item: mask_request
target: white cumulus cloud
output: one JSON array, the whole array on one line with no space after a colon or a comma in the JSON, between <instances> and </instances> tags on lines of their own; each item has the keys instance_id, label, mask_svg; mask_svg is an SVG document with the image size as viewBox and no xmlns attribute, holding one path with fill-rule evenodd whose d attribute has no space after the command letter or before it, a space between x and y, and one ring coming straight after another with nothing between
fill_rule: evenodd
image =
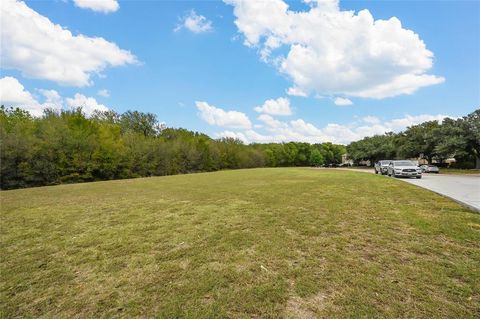
<instances>
[{"instance_id":1,"label":"white cumulus cloud","mask_svg":"<svg viewBox=\"0 0 480 319\"><path fill-rule=\"evenodd\" d=\"M307 97L309 95L301 89L297 87L291 87L287 89L286 92L288 95L295 96Z\"/></svg>"},{"instance_id":2,"label":"white cumulus cloud","mask_svg":"<svg viewBox=\"0 0 480 319\"><path fill-rule=\"evenodd\" d=\"M334 104L340 106L352 105L353 103L350 99L346 98L338 97L334 99Z\"/></svg>"},{"instance_id":3,"label":"white cumulus cloud","mask_svg":"<svg viewBox=\"0 0 480 319\"><path fill-rule=\"evenodd\" d=\"M31 93L14 77L7 76L0 79L0 104L9 107L17 107L27 111L34 116L41 116L46 108L55 109L61 109L63 101L57 91L53 90L38 90L45 100L42 104L38 99L38 98Z\"/></svg>"},{"instance_id":4,"label":"white cumulus cloud","mask_svg":"<svg viewBox=\"0 0 480 319\"><path fill-rule=\"evenodd\" d=\"M367 9L359 12L340 10L338 0L306 1L310 7L306 11L290 11L288 4L281 0L258 1L240 0L223 0L234 7L235 23L238 29L244 36L246 45L260 49L260 56L263 61L271 63L292 80L293 84L286 92L291 95L303 96L314 93L321 96L342 95L380 99L405 94L410 94L422 87L438 84L444 81L443 77L427 74L433 64L433 53L427 49L425 44L414 31L404 28L398 18L392 17L387 20L375 19Z\"/></svg>"},{"instance_id":5,"label":"white cumulus cloud","mask_svg":"<svg viewBox=\"0 0 480 319\"><path fill-rule=\"evenodd\" d=\"M289 99L281 97L277 99L270 99L266 100L262 106L255 107L254 111L261 113L263 113L271 115L283 116L287 116L292 114L292 112Z\"/></svg>"},{"instance_id":6,"label":"white cumulus cloud","mask_svg":"<svg viewBox=\"0 0 480 319\"><path fill-rule=\"evenodd\" d=\"M0 103L7 107L18 107L24 109L28 111L33 115L38 116L43 113L43 109L41 105L33 96L29 91L25 90L24 86L15 78L11 77L5 77L0 79Z\"/></svg>"},{"instance_id":7,"label":"white cumulus cloud","mask_svg":"<svg viewBox=\"0 0 480 319\"><path fill-rule=\"evenodd\" d=\"M407 127L415 125L420 124L427 121L436 121L441 122L444 118L448 117L453 118L453 117L441 114L436 115L424 114L416 115L412 116L407 114L402 118L393 119L387 122L383 125L390 127L392 131L397 131L405 129Z\"/></svg>"},{"instance_id":8,"label":"white cumulus cloud","mask_svg":"<svg viewBox=\"0 0 480 319\"><path fill-rule=\"evenodd\" d=\"M225 131L216 134L216 137L220 137L219 138L223 137L232 138L240 140L245 143L267 143L272 141L272 137L260 134L257 132L253 130L248 130L243 132Z\"/></svg>"},{"instance_id":9,"label":"white cumulus cloud","mask_svg":"<svg viewBox=\"0 0 480 319\"><path fill-rule=\"evenodd\" d=\"M128 64L137 63L136 57L128 51L121 49L114 43L99 37L88 37L81 34L75 35L67 29L50 21L47 17L41 15L27 6L23 1L3 0L0 9L2 20L1 36L2 42L2 48L0 57L2 62L2 68L19 70L25 77L50 80L63 85L76 86L86 86L92 83L91 74L100 74L106 68L110 66L120 66Z\"/></svg>"},{"instance_id":10,"label":"white cumulus cloud","mask_svg":"<svg viewBox=\"0 0 480 319\"><path fill-rule=\"evenodd\" d=\"M88 97L82 94L76 93L73 98L66 98L66 103L68 107L74 108L81 107L83 112L88 116L92 115L94 111L108 111L108 107L104 105L97 102L95 98L91 97Z\"/></svg>"},{"instance_id":11,"label":"white cumulus cloud","mask_svg":"<svg viewBox=\"0 0 480 319\"><path fill-rule=\"evenodd\" d=\"M97 92L97 93L99 96L106 97L110 97L110 92L106 89L102 89Z\"/></svg>"},{"instance_id":12,"label":"white cumulus cloud","mask_svg":"<svg viewBox=\"0 0 480 319\"><path fill-rule=\"evenodd\" d=\"M371 124L376 124L380 123L380 121L377 117L373 116L366 116L361 119L366 123Z\"/></svg>"},{"instance_id":13,"label":"white cumulus cloud","mask_svg":"<svg viewBox=\"0 0 480 319\"><path fill-rule=\"evenodd\" d=\"M288 126L285 122L274 119L272 116L265 114L261 114L258 118L258 119L269 127L272 128L287 128Z\"/></svg>"},{"instance_id":14,"label":"white cumulus cloud","mask_svg":"<svg viewBox=\"0 0 480 319\"><path fill-rule=\"evenodd\" d=\"M303 119L299 119L288 121L282 121L274 119L270 116L265 114L261 114L258 119L266 125L265 131L266 129L267 134L245 134L249 142L286 142L293 141L315 143L320 143L329 141L333 141L332 137L327 135L319 128ZM257 137L261 135L261 139Z\"/></svg>"},{"instance_id":15,"label":"white cumulus cloud","mask_svg":"<svg viewBox=\"0 0 480 319\"><path fill-rule=\"evenodd\" d=\"M319 127L302 119L298 119L289 121L283 121L277 120L266 114L261 114L258 118L265 126L266 133L260 133L251 129L240 131L225 131L217 134L217 136L234 137L248 143L285 142L293 141L315 143L331 142L335 143L346 144L365 137L390 132L398 132L403 130L410 126L419 124L428 121L441 121L445 118L450 116L440 114L436 115L423 114L419 115L405 115L404 117L389 120L382 122L377 118L373 116L366 116L360 121L347 124L330 123L322 127Z\"/></svg>"},{"instance_id":16,"label":"white cumulus cloud","mask_svg":"<svg viewBox=\"0 0 480 319\"><path fill-rule=\"evenodd\" d=\"M220 108L210 105L206 102L200 101L196 101L195 103L198 110L200 111L199 116L210 125L213 125L230 128L240 128L247 129L251 128L252 124L247 115L241 112L235 111L226 111Z\"/></svg>"},{"instance_id":17,"label":"white cumulus cloud","mask_svg":"<svg viewBox=\"0 0 480 319\"><path fill-rule=\"evenodd\" d=\"M83 112L87 116L91 116L95 110L104 111L110 109L106 106L97 102L95 98L86 96L77 92L73 97L64 99L56 90L40 89L34 90L40 94L33 94L27 90L25 88L16 78L8 76L6 77L0 78L0 104L9 107L17 107L26 110L33 116L41 116L46 108L58 111L65 107L74 108L81 107Z\"/></svg>"},{"instance_id":18,"label":"white cumulus cloud","mask_svg":"<svg viewBox=\"0 0 480 319\"><path fill-rule=\"evenodd\" d=\"M55 90L49 89L51 90L43 89L38 89L38 93L39 91L43 96L45 100L42 107L46 107L52 109L59 110L61 109L64 102L62 96Z\"/></svg>"},{"instance_id":19,"label":"white cumulus cloud","mask_svg":"<svg viewBox=\"0 0 480 319\"><path fill-rule=\"evenodd\" d=\"M202 33L210 31L213 29L212 22L202 15L198 15L193 9L189 13L180 19L180 22L174 30L175 32L179 31L183 28L187 29L194 33Z\"/></svg>"},{"instance_id":20,"label":"white cumulus cloud","mask_svg":"<svg viewBox=\"0 0 480 319\"><path fill-rule=\"evenodd\" d=\"M119 8L119 4L117 0L73 0L76 6L80 8L86 9L90 9L97 12L108 13L117 11Z\"/></svg>"}]
</instances>

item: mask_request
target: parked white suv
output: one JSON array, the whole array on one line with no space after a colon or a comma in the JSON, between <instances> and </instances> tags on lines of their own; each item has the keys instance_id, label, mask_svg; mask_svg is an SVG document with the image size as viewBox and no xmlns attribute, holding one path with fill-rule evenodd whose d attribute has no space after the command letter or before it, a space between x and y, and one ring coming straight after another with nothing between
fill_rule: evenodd
<instances>
[{"instance_id":1,"label":"parked white suv","mask_svg":"<svg viewBox=\"0 0 480 319\"><path fill-rule=\"evenodd\" d=\"M393 161L389 164L387 172L388 176L399 177L414 177L418 179L422 178L422 171L421 169L415 162L407 160L399 160L397 161Z\"/></svg>"}]
</instances>

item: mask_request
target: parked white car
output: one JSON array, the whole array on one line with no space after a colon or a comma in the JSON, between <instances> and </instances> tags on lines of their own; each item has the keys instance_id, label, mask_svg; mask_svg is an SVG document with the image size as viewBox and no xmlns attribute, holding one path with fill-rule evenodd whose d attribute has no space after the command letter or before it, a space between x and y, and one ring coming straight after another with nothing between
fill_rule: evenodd
<instances>
[{"instance_id":1,"label":"parked white car","mask_svg":"<svg viewBox=\"0 0 480 319\"><path fill-rule=\"evenodd\" d=\"M422 178L422 170L415 162L407 160L396 160L398 161L393 161L389 164L387 172L388 176L397 177L414 177L418 179Z\"/></svg>"},{"instance_id":2,"label":"parked white car","mask_svg":"<svg viewBox=\"0 0 480 319\"><path fill-rule=\"evenodd\" d=\"M389 163L390 165L391 160L381 160L374 164L375 175L376 174L386 175L387 173Z\"/></svg>"},{"instance_id":3,"label":"parked white car","mask_svg":"<svg viewBox=\"0 0 480 319\"><path fill-rule=\"evenodd\" d=\"M439 173L439 168L437 166L429 164L430 165L421 165L420 168L421 168L423 173Z\"/></svg>"}]
</instances>

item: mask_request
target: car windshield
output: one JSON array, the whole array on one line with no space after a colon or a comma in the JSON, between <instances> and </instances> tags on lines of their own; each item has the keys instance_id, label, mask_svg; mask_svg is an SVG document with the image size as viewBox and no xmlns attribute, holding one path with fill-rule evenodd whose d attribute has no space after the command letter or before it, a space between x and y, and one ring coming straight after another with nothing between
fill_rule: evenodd
<instances>
[{"instance_id":1,"label":"car windshield","mask_svg":"<svg viewBox=\"0 0 480 319\"><path fill-rule=\"evenodd\" d=\"M381 163L379 164L383 165L387 165L391 162L389 161L383 160L379 162Z\"/></svg>"},{"instance_id":2,"label":"car windshield","mask_svg":"<svg viewBox=\"0 0 480 319\"><path fill-rule=\"evenodd\" d=\"M416 166L416 164L414 162L410 161L397 161L393 163L396 165L394 166Z\"/></svg>"}]
</instances>

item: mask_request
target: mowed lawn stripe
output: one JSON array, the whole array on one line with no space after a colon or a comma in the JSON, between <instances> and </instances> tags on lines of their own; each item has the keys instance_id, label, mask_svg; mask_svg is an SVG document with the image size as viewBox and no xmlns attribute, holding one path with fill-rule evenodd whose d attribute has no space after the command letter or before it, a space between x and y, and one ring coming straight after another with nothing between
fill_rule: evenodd
<instances>
[{"instance_id":1,"label":"mowed lawn stripe","mask_svg":"<svg viewBox=\"0 0 480 319\"><path fill-rule=\"evenodd\" d=\"M299 168L272 168L228 171L35 188L1 192L1 318L26 317L44 318L59 317L158 317L207 318L218 317L251 318L365 317L474 318L480 316L480 216L439 195L396 180L356 172Z\"/></svg>"}]
</instances>

